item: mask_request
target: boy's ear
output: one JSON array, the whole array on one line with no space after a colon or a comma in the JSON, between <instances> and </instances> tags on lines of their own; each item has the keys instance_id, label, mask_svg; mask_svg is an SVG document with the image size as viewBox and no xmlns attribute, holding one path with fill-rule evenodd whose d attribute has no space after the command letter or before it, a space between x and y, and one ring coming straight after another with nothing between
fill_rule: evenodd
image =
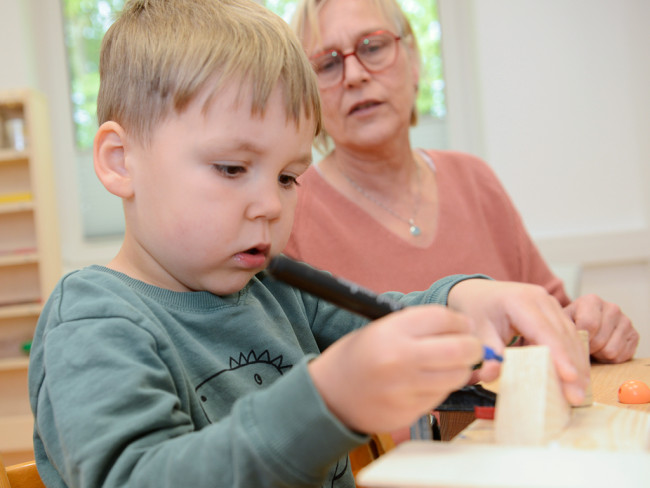
<instances>
[{"instance_id":1,"label":"boy's ear","mask_svg":"<svg viewBox=\"0 0 650 488\"><path fill-rule=\"evenodd\" d=\"M95 136L94 143L94 169L99 179L107 190L111 193L122 198L130 198L133 194L132 179L129 171L129 167L126 163L126 133L121 125L113 121L109 121L102 124L99 128Z\"/></svg>"}]
</instances>

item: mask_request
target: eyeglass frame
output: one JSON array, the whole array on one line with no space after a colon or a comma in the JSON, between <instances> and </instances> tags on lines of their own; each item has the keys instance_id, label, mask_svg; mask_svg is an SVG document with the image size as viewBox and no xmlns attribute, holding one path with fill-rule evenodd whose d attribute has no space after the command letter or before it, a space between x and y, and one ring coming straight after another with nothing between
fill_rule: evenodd
<instances>
[{"instance_id":1,"label":"eyeglass frame","mask_svg":"<svg viewBox=\"0 0 650 488\"><path fill-rule=\"evenodd\" d=\"M334 53L341 58L341 75L338 81L320 87L323 88L329 88L339 84L345 79L345 61L347 57L354 56L359 64L370 73L378 73L390 68L396 62L398 51L398 44L402 37L397 35L390 31L385 29L381 29L367 34L362 35L355 41L353 49L346 54L342 50L336 49L329 49L315 54L309 57L309 59L320 83L320 78L316 69L313 63L315 59ZM361 60L357 54L359 46L364 39L379 34L386 34L395 41L395 47L392 61L388 65L377 70L368 68L365 63Z\"/></svg>"}]
</instances>

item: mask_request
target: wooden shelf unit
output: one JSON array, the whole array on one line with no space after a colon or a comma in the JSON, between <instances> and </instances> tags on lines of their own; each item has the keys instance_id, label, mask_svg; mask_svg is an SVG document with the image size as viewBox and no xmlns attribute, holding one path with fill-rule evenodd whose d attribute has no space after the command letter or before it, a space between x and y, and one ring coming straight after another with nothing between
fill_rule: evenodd
<instances>
[{"instance_id":1,"label":"wooden shelf unit","mask_svg":"<svg viewBox=\"0 0 650 488\"><path fill-rule=\"evenodd\" d=\"M0 90L0 393L0 454L8 464L33 459L32 440L33 419L29 405L27 385L28 360L27 351L43 304L61 276L62 268L51 144L46 101L44 95L32 90ZM17 118L21 119L25 146L13 147L6 121Z\"/></svg>"}]
</instances>

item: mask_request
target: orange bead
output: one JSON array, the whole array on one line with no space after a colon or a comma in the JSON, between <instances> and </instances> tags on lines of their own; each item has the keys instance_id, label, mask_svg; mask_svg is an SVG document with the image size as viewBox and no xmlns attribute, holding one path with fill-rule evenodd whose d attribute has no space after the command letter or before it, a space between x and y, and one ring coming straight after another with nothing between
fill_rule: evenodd
<instances>
[{"instance_id":1,"label":"orange bead","mask_svg":"<svg viewBox=\"0 0 650 488\"><path fill-rule=\"evenodd\" d=\"M620 403L631 404L650 403L650 387L642 381L636 380L628 380L621 385L618 390L618 398Z\"/></svg>"}]
</instances>

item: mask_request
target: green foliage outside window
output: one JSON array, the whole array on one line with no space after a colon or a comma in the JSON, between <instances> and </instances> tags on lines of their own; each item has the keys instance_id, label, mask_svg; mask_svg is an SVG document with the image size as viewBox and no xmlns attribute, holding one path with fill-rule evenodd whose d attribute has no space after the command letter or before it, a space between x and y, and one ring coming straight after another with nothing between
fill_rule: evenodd
<instances>
[{"instance_id":1,"label":"green foliage outside window","mask_svg":"<svg viewBox=\"0 0 650 488\"><path fill-rule=\"evenodd\" d=\"M98 69L100 45L104 34L115 18L115 14L121 10L124 0L64 0L64 30L70 78L70 87L73 118L77 147L81 149L89 149L92 145L97 126L96 109L96 101L99 85L99 74Z\"/></svg>"},{"instance_id":2,"label":"green foliage outside window","mask_svg":"<svg viewBox=\"0 0 650 488\"><path fill-rule=\"evenodd\" d=\"M98 61L102 37L124 4L124 0L63 0L65 39L69 66L71 99L77 147L82 150L91 148L97 126L96 113L96 100L99 84ZM445 115L444 83L440 45L440 25L438 19L436 0L398 0L412 24L418 38L422 59L422 67L417 106L420 113L441 118ZM295 0L265 0L266 6L289 22L295 8Z\"/></svg>"},{"instance_id":3,"label":"green foliage outside window","mask_svg":"<svg viewBox=\"0 0 650 488\"><path fill-rule=\"evenodd\" d=\"M436 0L397 0L408 17L418 41L422 63L417 104L419 113L444 119L446 113L445 100L445 88L441 47L441 31Z\"/></svg>"}]
</instances>

